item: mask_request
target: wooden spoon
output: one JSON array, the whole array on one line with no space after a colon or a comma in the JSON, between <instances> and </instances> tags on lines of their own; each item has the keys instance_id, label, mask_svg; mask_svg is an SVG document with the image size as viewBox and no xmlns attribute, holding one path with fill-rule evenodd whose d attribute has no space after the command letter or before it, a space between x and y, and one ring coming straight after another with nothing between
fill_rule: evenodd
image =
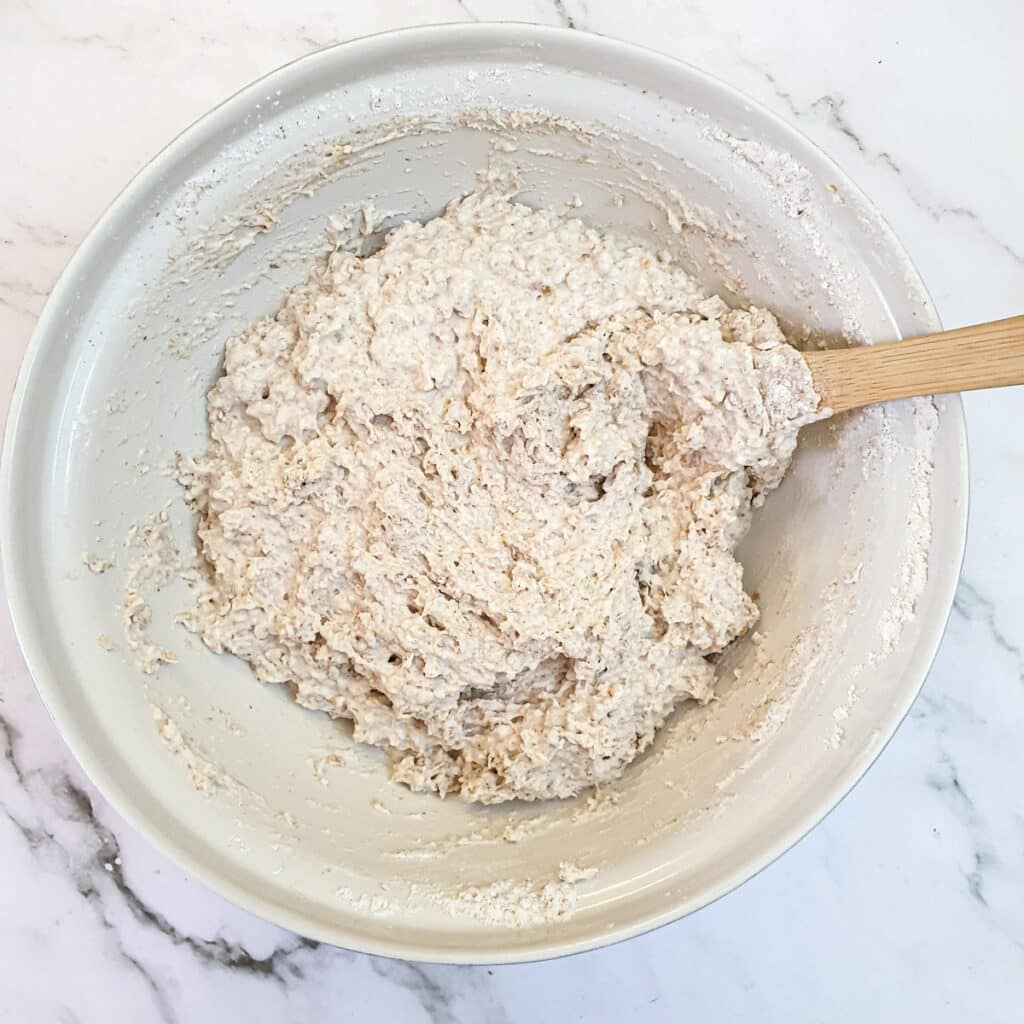
<instances>
[{"instance_id":1,"label":"wooden spoon","mask_svg":"<svg viewBox=\"0 0 1024 1024\"><path fill-rule=\"evenodd\" d=\"M834 413L892 399L1024 384L1024 315L913 339L867 346L803 353L823 405Z\"/></svg>"}]
</instances>

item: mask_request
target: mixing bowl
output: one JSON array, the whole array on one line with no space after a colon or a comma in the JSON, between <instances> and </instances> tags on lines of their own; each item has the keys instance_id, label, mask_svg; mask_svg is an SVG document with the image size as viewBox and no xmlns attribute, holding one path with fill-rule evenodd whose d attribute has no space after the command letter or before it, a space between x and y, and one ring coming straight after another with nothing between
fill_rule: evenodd
<instances>
[{"instance_id":1,"label":"mixing bowl","mask_svg":"<svg viewBox=\"0 0 1024 1024\"><path fill-rule=\"evenodd\" d=\"M72 750L115 808L186 870L237 903L306 935L360 950L425 960L491 962L543 957L585 949L638 933L702 906L751 876L815 825L854 784L896 729L927 673L950 607L966 535L966 449L959 399L899 403L805 430L791 474L759 514L739 553L763 612L759 627L721 658L718 700L680 708L652 748L612 788L567 802L483 808L409 792L388 780L383 758L354 744L345 725L294 705L286 688L257 685L245 664L210 652L173 619L191 603L183 581L160 582L143 558L145 523L164 510L182 553L193 550L192 524L169 466L175 454L204 448L204 394L218 373L225 339L275 306L330 245L370 250L398 220L429 217L484 178L517 186L522 202L568 212L674 253L704 284L731 299L771 306L799 344L840 344L897 337L939 327L920 280L894 237L854 185L802 136L732 89L674 60L599 37L516 24L426 28L363 39L311 55L251 85L183 133L128 186L73 258L42 314L20 377L4 444L4 568L18 634L41 693ZM126 590L134 587L153 604L148 639L178 660L144 674L120 623Z\"/></svg>"}]
</instances>

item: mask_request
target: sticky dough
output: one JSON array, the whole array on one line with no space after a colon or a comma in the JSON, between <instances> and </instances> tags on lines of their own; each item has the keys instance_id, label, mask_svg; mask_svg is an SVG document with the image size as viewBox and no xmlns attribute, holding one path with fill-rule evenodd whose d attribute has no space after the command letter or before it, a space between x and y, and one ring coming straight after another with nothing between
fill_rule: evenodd
<instances>
[{"instance_id":1,"label":"sticky dough","mask_svg":"<svg viewBox=\"0 0 1024 1024\"><path fill-rule=\"evenodd\" d=\"M665 255L590 231L581 221L531 209L485 191L455 202L438 219L398 226L375 256L332 252L286 298L280 310L227 343L224 373L208 396L210 440L205 455L182 462L181 477L199 514L201 549L209 570L193 621L208 647L247 659L259 680L290 684L298 703L353 721L356 738L388 751L394 778L412 787L484 802L565 797L620 776L681 700L711 698L716 672L708 658L748 630L758 615L733 552L764 494L781 482L801 425L815 418L818 403L806 365L765 309L735 310L705 293Z\"/></svg>"}]
</instances>

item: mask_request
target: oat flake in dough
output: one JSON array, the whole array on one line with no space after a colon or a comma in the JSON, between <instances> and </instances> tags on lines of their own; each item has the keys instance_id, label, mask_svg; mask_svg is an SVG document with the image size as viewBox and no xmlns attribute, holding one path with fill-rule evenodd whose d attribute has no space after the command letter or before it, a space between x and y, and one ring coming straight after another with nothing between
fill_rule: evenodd
<instances>
[{"instance_id":1,"label":"oat flake in dough","mask_svg":"<svg viewBox=\"0 0 1024 1024\"><path fill-rule=\"evenodd\" d=\"M733 553L763 495L781 481L801 425L815 418L818 403L806 365L765 310L731 310L718 297L707 297L669 258L590 230L580 221L531 210L491 191L454 202L442 217L394 229L380 253L364 258L334 251L285 300L280 311L228 342L224 373L208 396L210 439L205 455L182 463L182 479L200 515L199 536L209 571L193 621L208 647L247 659L260 680L290 684L299 703L353 720L356 738L388 750L394 778L413 787L485 802L570 796L620 775L681 700L711 698L715 671L708 659L746 631L758 616Z\"/></svg>"}]
</instances>

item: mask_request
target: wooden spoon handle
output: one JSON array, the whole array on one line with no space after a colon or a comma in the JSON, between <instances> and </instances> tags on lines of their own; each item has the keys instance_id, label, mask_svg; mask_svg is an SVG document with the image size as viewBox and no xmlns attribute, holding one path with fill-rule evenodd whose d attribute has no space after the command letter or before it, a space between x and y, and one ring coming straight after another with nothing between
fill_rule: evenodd
<instances>
[{"instance_id":1,"label":"wooden spoon handle","mask_svg":"<svg viewBox=\"0 0 1024 1024\"><path fill-rule=\"evenodd\" d=\"M875 345L804 353L822 403L834 413L890 399L1024 384L1024 315L962 328L920 338Z\"/></svg>"}]
</instances>

